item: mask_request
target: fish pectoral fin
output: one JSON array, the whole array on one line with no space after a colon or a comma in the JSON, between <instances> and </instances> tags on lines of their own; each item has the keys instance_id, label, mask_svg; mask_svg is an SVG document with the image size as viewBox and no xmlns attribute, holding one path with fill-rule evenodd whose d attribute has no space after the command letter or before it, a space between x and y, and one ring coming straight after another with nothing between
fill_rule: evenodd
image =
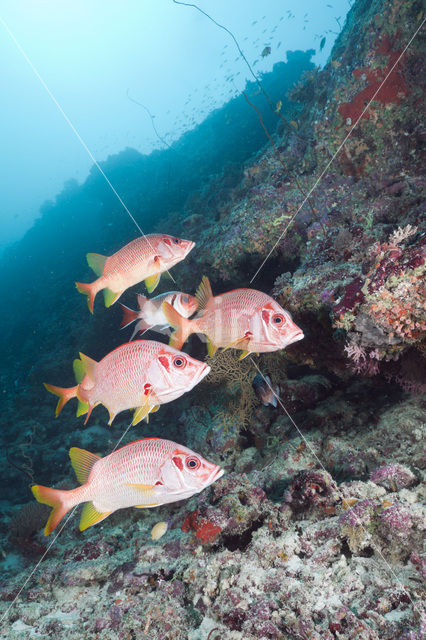
<instances>
[{"instance_id":1,"label":"fish pectoral fin","mask_svg":"<svg viewBox=\"0 0 426 640\"><path fill-rule=\"evenodd\" d=\"M160 407L160 405L155 405L150 408L148 413L144 418L147 424L149 423L149 414L157 412Z\"/></svg>"},{"instance_id":2,"label":"fish pectoral fin","mask_svg":"<svg viewBox=\"0 0 426 640\"><path fill-rule=\"evenodd\" d=\"M237 339L233 341L227 345L223 348L223 352L230 348L241 348L248 347L248 345L252 336L251 332L246 332L246 334L240 338Z\"/></svg>"},{"instance_id":3,"label":"fish pectoral fin","mask_svg":"<svg viewBox=\"0 0 426 640\"><path fill-rule=\"evenodd\" d=\"M241 360L247 357L251 352L247 351L248 350L243 350L241 354L238 359Z\"/></svg>"},{"instance_id":4,"label":"fish pectoral fin","mask_svg":"<svg viewBox=\"0 0 426 640\"><path fill-rule=\"evenodd\" d=\"M88 502L84 505L81 517L79 527L81 532L82 531L95 524L101 521L110 515L113 511L102 513L96 510L92 502Z\"/></svg>"},{"instance_id":5,"label":"fish pectoral fin","mask_svg":"<svg viewBox=\"0 0 426 640\"><path fill-rule=\"evenodd\" d=\"M160 280L161 274L157 273L145 279L145 285L149 293L153 292L157 286Z\"/></svg>"},{"instance_id":6,"label":"fish pectoral fin","mask_svg":"<svg viewBox=\"0 0 426 640\"><path fill-rule=\"evenodd\" d=\"M134 483L125 483L126 485L135 489L137 489L144 492L148 491L152 491L155 485L146 484Z\"/></svg>"},{"instance_id":7,"label":"fish pectoral fin","mask_svg":"<svg viewBox=\"0 0 426 640\"><path fill-rule=\"evenodd\" d=\"M119 298L122 295L123 291L117 292L115 292L107 288L106 287L103 291L105 307L107 308L113 305Z\"/></svg>"},{"instance_id":8,"label":"fish pectoral fin","mask_svg":"<svg viewBox=\"0 0 426 640\"><path fill-rule=\"evenodd\" d=\"M151 409L151 405L147 403L142 406L136 408L133 415L132 426L134 426L137 424L146 417L149 413Z\"/></svg>"},{"instance_id":9,"label":"fish pectoral fin","mask_svg":"<svg viewBox=\"0 0 426 640\"><path fill-rule=\"evenodd\" d=\"M149 504L137 505L137 508L141 508L155 506L159 504L156 494L154 490L155 485L150 485L134 483L126 483L126 487L127 486L143 494L146 498L150 500Z\"/></svg>"}]
</instances>

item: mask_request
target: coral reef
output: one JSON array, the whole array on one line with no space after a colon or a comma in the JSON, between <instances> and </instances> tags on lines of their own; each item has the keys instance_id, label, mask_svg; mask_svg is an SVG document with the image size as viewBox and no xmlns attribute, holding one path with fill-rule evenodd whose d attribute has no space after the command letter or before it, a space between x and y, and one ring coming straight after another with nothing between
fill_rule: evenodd
<instances>
[{"instance_id":1,"label":"coral reef","mask_svg":"<svg viewBox=\"0 0 426 640\"><path fill-rule=\"evenodd\" d=\"M117 511L108 520L80 533L74 516L31 574L47 543L38 527L42 505L25 505L29 478L18 471L21 466L44 485L61 480L73 487L66 451L73 445L102 453L136 438L123 418L106 430L101 413L87 427L77 426L70 407L64 407L60 428L40 387L46 373L53 379L75 355L75 346L97 358L107 343L119 344L114 312L93 317L91 326L82 325L72 301L64 293L61 307L49 300L41 328L46 340L37 362L27 367L28 353L16 359L21 367L0 372L2 385L12 387L3 416L9 425L4 434L9 463L1 471L13 490L1 510L0 615L4 615L0 639L32 638L126 640L149 638L160 640L418 640L425 636L424 588L426 564L423 547L425 512L423 443L426 413L421 393L425 388L425 310L424 179L420 147L425 132L417 117L423 103L424 42L417 37L399 61L399 56L423 18L419 0L355 0L325 69L309 71L288 97L297 103L297 129L268 121L274 146L265 137L265 147L242 167L231 163L193 189L185 201L176 197L162 223L183 237L187 231L197 243L197 252L179 267L178 286L197 282L207 272L216 293L235 286L253 286L273 294L302 326L306 338L282 352L239 361L232 350L214 355L211 375L192 393L167 406L138 429L136 437L159 435L185 443L227 469L220 481L192 499L154 509ZM250 386L259 368L279 388L279 406L262 406ZM205 346L195 338L187 343L194 357L205 357ZM154 541L150 531L160 521L166 533ZM65 321L71 337L61 340Z\"/></svg>"}]
</instances>

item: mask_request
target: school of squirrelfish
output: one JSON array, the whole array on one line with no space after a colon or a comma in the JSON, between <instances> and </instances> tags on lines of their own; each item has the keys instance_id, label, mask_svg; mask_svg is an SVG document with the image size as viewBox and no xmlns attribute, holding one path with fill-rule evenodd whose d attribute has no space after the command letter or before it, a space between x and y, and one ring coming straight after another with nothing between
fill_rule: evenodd
<instances>
[{"instance_id":1,"label":"school of squirrelfish","mask_svg":"<svg viewBox=\"0 0 426 640\"><path fill-rule=\"evenodd\" d=\"M173 401L194 388L210 371L210 366L180 350L191 334L195 333L206 337L208 354L212 357L218 348L241 350L240 360L251 353L273 352L304 338L302 330L294 323L290 315L270 296L258 290L243 288L213 296L208 278L204 276L194 296L178 291L168 292L149 299L138 293L138 311L121 304L124 313L121 329L135 322L134 330L129 342L111 351L98 362L83 354L72 363L77 385L67 388L44 383L47 390L60 398L55 409L57 417L69 399L78 398L77 417L86 414L85 425L96 405L102 404L109 412L109 426L119 412L133 410L132 426L137 424L164 404ZM80 524L81 531L99 522L118 509L129 507L147 508L185 499L203 490L223 475L224 470L182 445L160 438L147 438L127 444L103 458L79 448L70 448L71 462L81 486L69 491L34 485L32 491L37 501L53 507L45 529L45 536L52 532L68 511L80 503L84 503ZM87 254L87 262L99 278L89 284L76 282L77 289L87 296L89 310L93 313L95 296L103 289L106 308L110 306L130 287L144 281L149 294L155 289L162 274L184 259L195 246L194 242L163 234L152 234L133 240L109 257L94 253ZM168 334L171 326L170 345L152 340L132 340L139 333L145 333L149 329ZM260 396L264 403L276 404L266 393L262 385ZM168 525L161 522L161 532L155 532L154 536L164 535Z\"/></svg>"}]
</instances>

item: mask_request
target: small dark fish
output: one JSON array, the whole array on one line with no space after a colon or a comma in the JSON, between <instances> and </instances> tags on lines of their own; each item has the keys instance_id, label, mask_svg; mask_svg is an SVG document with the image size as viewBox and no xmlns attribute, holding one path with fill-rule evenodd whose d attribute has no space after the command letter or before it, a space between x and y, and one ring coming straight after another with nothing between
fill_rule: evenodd
<instances>
[{"instance_id":1,"label":"small dark fish","mask_svg":"<svg viewBox=\"0 0 426 640\"><path fill-rule=\"evenodd\" d=\"M252 384L253 389L257 397L260 399L264 406L273 405L276 409L277 405L277 397L279 397L279 388L277 384L273 390L271 381L268 375L264 376L257 374L254 378Z\"/></svg>"},{"instance_id":2,"label":"small dark fish","mask_svg":"<svg viewBox=\"0 0 426 640\"><path fill-rule=\"evenodd\" d=\"M321 40L319 49L320 49L321 52L324 47L326 41L326 37L324 36Z\"/></svg>"},{"instance_id":3,"label":"small dark fish","mask_svg":"<svg viewBox=\"0 0 426 640\"><path fill-rule=\"evenodd\" d=\"M262 57L265 57L271 54L271 48L270 46L266 46L263 50L261 54Z\"/></svg>"}]
</instances>

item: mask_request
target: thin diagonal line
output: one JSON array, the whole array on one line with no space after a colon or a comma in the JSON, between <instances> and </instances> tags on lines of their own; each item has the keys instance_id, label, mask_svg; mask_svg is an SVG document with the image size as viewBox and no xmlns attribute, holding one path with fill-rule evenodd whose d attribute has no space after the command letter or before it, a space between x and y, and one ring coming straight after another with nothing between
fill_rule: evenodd
<instances>
[{"instance_id":1,"label":"thin diagonal line","mask_svg":"<svg viewBox=\"0 0 426 640\"><path fill-rule=\"evenodd\" d=\"M84 140L44 80L7 24L0 15L0 22L3 26L18 49L52 100L79 141L115 195L124 209L127 213L141 234L147 241L151 249L155 251L150 242L148 237L144 233L142 229L130 211L96 159ZM173 281L175 281L172 275L167 271Z\"/></svg>"},{"instance_id":2,"label":"thin diagonal line","mask_svg":"<svg viewBox=\"0 0 426 640\"><path fill-rule=\"evenodd\" d=\"M328 473L323 464L317 455L309 442L305 437L284 405L281 399L263 374L258 366L251 356L250 357L251 361L278 402L304 442L312 455L314 457L325 473ZM414 603L410 595L389 564L379 549L372 544L373 548L378 554L388 569L390 573L403 591L406 593L413 607ZM365 535L367 532L358 516L354 513L355 519ZM345 498L339 488L335 485L338 493L343 500Z\"/></svg>"},{"instance_id":3,"label":"thin diagonal line","mask_svg":"<svg viewBox=\"0 0 426 640\"><path fill-rule=\"evenodd\" d=\"M41 563L45 558L72 516L79 505L75 505L70 511L65 519L62 523L61 526L41 557L31 571L8 607L0 619L0 623L2 623L20 595ZM109 455L115 451L124 438L131 427L133 423L130 423L117 442Z\"/></svg>"},{"instance_id":4,"label":"thin diagonal line","mask_svg":"<svg viewBox=\"0 0 426 640\"><path fill-rule=\"evenodd\" d=\"M78 505L75 505L68 514L66 518L63 522L60 528L57 532L55 536L48 546L43 554L27 577L16 595L0 619L0 623L2 623L20 595L31 578L54 544L75 511Z\"/></svg>"},{"instance_id":5,"label":"thin diagonal line","mask_svg":"<svg viewBox=\"0 0 426 640\"><path fill-rule=\"evenodd\" d=\"M424 18L421 24L416 30L403 50L369 101L354 124L349 131L328 163L307 194L302 203L297 210L286 226L284 230L267 255L249 282L252 283L286 233L288 229L294 221L296 217L320 182L327 171L355 129L377 95L380 91L387 80L423 26L426 22L426 18Z\"/></svg>"}]
</instances>

